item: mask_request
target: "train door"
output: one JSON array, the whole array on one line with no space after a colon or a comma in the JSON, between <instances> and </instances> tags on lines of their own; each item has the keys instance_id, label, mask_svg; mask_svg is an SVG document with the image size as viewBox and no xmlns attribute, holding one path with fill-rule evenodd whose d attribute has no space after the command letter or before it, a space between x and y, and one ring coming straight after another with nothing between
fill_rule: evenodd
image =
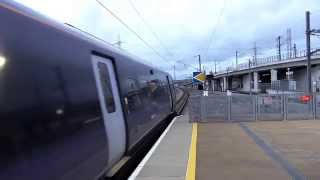
<instances>
[{"instance_id":1,"label":"train door","mask_svg":"<svg viewBox=\"0 0 320 180\"><path fill-rule=\"evenodd\" d=\"M119 89L116 79L114 67L112 61L109 59L98 56L92 55L92 62L95 78L97 88L98 92L100 105L103 117L107 137L109 152L109 165L114 163L121 158L125 151L126 143L126 134L125 123L121 104L120 100Z\"/></svg>"},{"instance_id":2,"label":"train door","mask_svg":"<svg viewBox=\"0 0 320 180\"><path fill-rule=\"evenodd\" d=\"M170 96L171 106L171 111L173 112L175 108L174 106L175 102L174 104L175 101L174 92L173 93L174 90L172 86L170 81L169 76L166 76L167 81L170 92Z\"/></svg>"}]
</instances>

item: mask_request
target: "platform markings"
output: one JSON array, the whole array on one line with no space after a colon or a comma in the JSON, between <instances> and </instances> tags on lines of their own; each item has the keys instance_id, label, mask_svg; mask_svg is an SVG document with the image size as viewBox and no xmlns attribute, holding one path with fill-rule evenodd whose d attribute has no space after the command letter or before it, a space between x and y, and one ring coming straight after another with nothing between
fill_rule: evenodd
<instances>
[{"instance_id":1,"label":"platform markings","mask_svg":"<svg viewBox=\"0 0 320 180\"><path fill-rule=\"evenodd\" d=\"M181 116L176 116L171 122L162 134L158 139L154 145L152 147L147 154L139 164L134 171L130 176L128 179L129 180L135 180L136 178L139 174L150 158L157 148L162 140L166 135L170 129L173 124L175 123L176 119L177 118L182 116L184 115L179 115Z\"/></svg>"},{"instance_id":2,"label":"platform markings","mask_svg":"<svg viewBox=\"0 0 320 180\"><path fill-rule=\"evenodd\" d=\"M249 137L253 139L256 144L265 152L265 154L281 165L282 168L291 176L293 180L306 180L307 178L301 173L300 173L298 169L282 156L281 154L277 153L271 145L266 143L266 142L251 130L248 126L243 123L239 123L239 125L245 132Z\"/></svg>"},{"instance_id":3,"label":"platform markings","mask_svg":"<svg viewBox=\"0 0 320 180\"><path fill-rule=\"evenodd\" d=\"M195 180L196 178L196 161L197 137L197 133L198 125L197 123L193 123L192 130L192 134L190 147L189 152L189 156L187 168L186 177L185 179L188 180Z\"/></svg>"}]
</instances>

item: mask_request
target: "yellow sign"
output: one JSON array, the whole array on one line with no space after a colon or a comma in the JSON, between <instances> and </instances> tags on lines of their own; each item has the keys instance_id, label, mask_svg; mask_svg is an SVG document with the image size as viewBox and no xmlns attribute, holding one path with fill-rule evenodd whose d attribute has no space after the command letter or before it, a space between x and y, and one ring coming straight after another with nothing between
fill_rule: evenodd
<instances>
[{"instance_id":1,"label":"yellow sign","mask_svg":"<svg viewBox=\"0 0 320 180\"><path fill-rule=\"evenodd\" d=\"M206 80L206 75L205 74L201 72L202 73L200 73L194 77L196 80L203 82Z\"/></svg>"}]
</instances>

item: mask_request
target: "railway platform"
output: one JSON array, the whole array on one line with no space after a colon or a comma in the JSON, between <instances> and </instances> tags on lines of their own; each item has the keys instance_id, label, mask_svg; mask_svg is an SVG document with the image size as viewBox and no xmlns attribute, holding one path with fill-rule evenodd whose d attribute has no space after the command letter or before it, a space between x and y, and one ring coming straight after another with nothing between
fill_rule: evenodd
<instances>
[{"instance_id":1,"label":"railway platform","mask_svg":"<svg viewBox=\"0 0 320 180\"><path fill-rule=\"evenodd\" d=\"M181 116L176 118L160 139L137 168L130 178L140 180L147 180L151 179L158 180L168 179L169 180L191 179L203 180L224 179L228 180L273 179L294 179L298 180L303 179L320 179L320 143L318 143L320 136L320 120L271 121L241 122L189 123L188 113L186 112Z\"/></svg>"},{"instance_id":2,"label":"railway platform","mask_svg":"<svg viewBox=\"0 0 320 180\"><path fill-rule=\"evenodd\" d=\"M191 140L192 132L192 124L188 122L189 120L188 113L184 112L181 116L176 117L169 125L165 131L161 136L138 166L129 179L132 180L163 180L167 179L174 180L181 180L185 179L188 162L189 150ZM188 110L186 106L185 111Z\"/></svg>"}]
</instances>

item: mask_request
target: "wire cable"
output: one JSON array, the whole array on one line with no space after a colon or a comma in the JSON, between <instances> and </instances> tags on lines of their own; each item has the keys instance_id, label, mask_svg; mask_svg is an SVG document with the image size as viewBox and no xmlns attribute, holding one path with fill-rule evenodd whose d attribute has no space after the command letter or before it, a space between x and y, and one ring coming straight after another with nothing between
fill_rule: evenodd
<instances>
[{"instance_id":1,"label":"wire cable","mask_svg":"<svg viewBox=\"0 0 320 180\"><path fill-rule=\"evenodd\" d=\"M132 1L133 0L128 0L129 3L132 8L139 17L144 24L151 33L159 43L162 48L170 55L174 55L173 54L169 49L170 48L167 48L161 39L153 29L150 25L145 19L137 8Z\"/></svg>"},{"instance_id":2,"label":"wire cable","mask_svg":"<svg viewBox=\"0 0 320 180\"><path fill-rule=\"evenodd\" d=\"M159 43L162 48L170 55L174 55L175 54L171 52L163 42L161 39L153 29L150 25L145 19L137 8L132 1L133 0L128 0L129 3L132 8L139 17L144 24L155 38ZM176 63L182 64L182 65L197 69L198 68L196 68L190 64L185 63L180 61L176 61Z\"/></svg>"},{"instance_id":3,"label":"wire cable","mask_svg":"<svg viewBox=\"0 0 320 180\"><path fill-rule=\"evenodd\" d=\"M139 39L149 48L163 60L167 62L168 64L170 63L169 60L168 60L164 57L156 50L146 41L135 31L128 25L119 17L112 11L104 5L101 1L97 0L95 1L110 14L115 18L124 26Z\"/></svg>"},{"instance_id":4,"label":"wire cable","mask_svg":"<svg viewBox=\"0 0 320 180\"><path fill-rule=\"evenodd\" d=\"M184 66L192 67L191 68L198 70L199 69L194 66L190 64L182 62L183 61L178 60L178 61L175 62L178 63L185 65Z\"/></svg>"},{"instance_id":5,"label":"wire cable","mask_svg":"<svg viewBox=\"0 0 320 180\"><path fill-rule=\"evenodd\" d=\"M224 0L223 5L223 7L222 7L218 16L217 22L216 23L213 29L209 39L209 43L207 49L206 47L205 55L208 60L208 53L210 48L212 44L213 39L217 31L217 29L220 23L221 18L223 15L226 8L227 0Z\"/></svg>"}]
</instances>

